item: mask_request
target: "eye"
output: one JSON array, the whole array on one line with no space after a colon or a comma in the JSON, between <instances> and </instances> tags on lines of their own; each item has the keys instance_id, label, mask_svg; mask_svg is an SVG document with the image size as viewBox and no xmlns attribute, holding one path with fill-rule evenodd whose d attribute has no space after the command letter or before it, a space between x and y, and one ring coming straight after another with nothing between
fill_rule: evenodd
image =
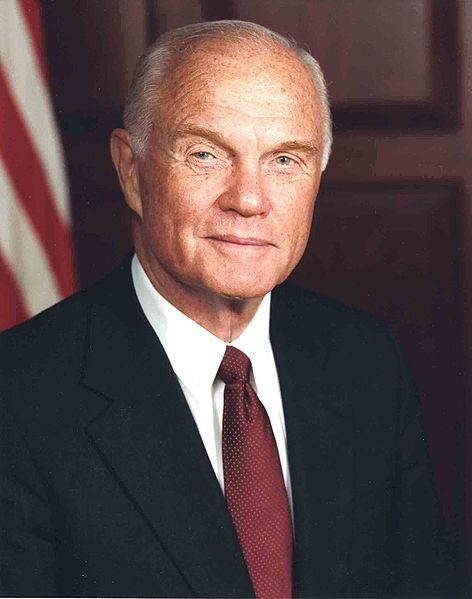
<instances>
[{"instance_id":1,"label":"eye","mask_svg":"<svg viewBox=\"0 0 472 599\"><path fill-rule=\"evenodd\" d=\"M295 161L290 157L285 155L281 155L276 157L276 163L279 165L287 167L293 165Z\"/></svg>"},{"instance_id":2,"label":"eye","mask_svg":"<svg viewBox=\"0 0 472 599\"><path fill-rule=\"evenodd\" d=\"M198 151L192 154L192 156L193 156L199 160L206 161L211 160L215 158L215 156L209 152L205 151Z\"/></svg>"}]
</instances>

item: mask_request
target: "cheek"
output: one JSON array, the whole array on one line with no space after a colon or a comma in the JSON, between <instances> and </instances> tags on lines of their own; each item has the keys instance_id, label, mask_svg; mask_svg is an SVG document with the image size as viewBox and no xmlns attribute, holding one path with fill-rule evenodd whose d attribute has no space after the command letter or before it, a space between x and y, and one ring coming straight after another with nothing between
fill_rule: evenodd
<instances>
[{"instance_id":1,"label":"cheek","mask_svg":"<svg viewBox=\"0 0 472 599\"><path fill-rule=\"evenodd\" d=\"M291 246L294 253L304 248L311 230L311 225L313 214L315 192L310 189L301 193L294 193L284 207L283 214L279 214L279 221L283 227L282 232L287 244Z\"/></svg>"},{"instance_id":2,"label":"cheek","mask_svg":"<svg viewBox=\"0 0 472 599\"><path fill-rule=\"evenodd\" d=\"M161 255L167 255L166 259L182 263L192 260L192 256L195 254L196 236L199 224L203 217L203 209L193 191L187 186L173 184L166 189L164 193L161 192L157 200L149 211L149 219L147 225L147 234L152 238L152 244Z\"/></svg>"},{"instance_id":3,"label":"cheek","mask_svg":"<svg viewBox=\"0 0 472 599\"><path fill-rule=\"evenodd\" d=\"M221 177L188 176L184 177L180 176L174 178L167 188L161 212L161 216L176 237L176 242L186 245L189 249L197 243L199 237L213 227L215 222L224 217L218 205L218 198L222 192L222 186Z\"/></svg>"},{"instance_id":4,"label":"cheek","mask_svg":"<svg viewBox=\"0 0 472 599\"><path fill-rule=\"evenodd\" d=\"M300 219L297 226L291 229L289 233L289 238L287 241L287 251L289 263L293 268L299 261L305 250L310 232L311 228L307 223L308 217L304 220Z\"/></svg>"},{"instance_id":5,"label":"cheek","mask_svg":"<svg viewBox=\"0 0 472 599\"><path fill-rule=\"evenodd\" d=\"M160 177L156 177L146 198L144 209L144 216L148 229L156 231L156 236L159 232L170 231L180 228L180 223L185 222L186 218L186 214L189 210L188 199L193 196L186 192L184 187L180 185L178 179L172 177L172 173L166 172Z\"/></svg>"}]
</instances>

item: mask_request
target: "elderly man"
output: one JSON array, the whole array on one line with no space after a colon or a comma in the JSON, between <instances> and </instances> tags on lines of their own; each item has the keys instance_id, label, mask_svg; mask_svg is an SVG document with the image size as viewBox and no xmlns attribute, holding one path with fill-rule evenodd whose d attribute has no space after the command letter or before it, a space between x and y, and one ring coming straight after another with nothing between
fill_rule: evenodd
<instances>
[{"instance_id":1,"label":"elderly man","mask_svg":"<svg viewBox=\"0 0 472 599\"><path fill-rule=\"evenodd\" d=\"M138 66L125 109L125 128L112 132L111 151L126 201L132 212L132 230L136 254L103 281L3 336L0 393L2 398L4 534L1 548L3 590L7 595L264 597L449 597L450 571L438 505L435 499L414 390L397 347L382 325L358 312L283 283L301 257L306 244L321 175L330 153L331 133L326 88L317 62L293 43L258 25L235 21L190 25L162 36L145 54Z\"/></svg>"}]
</instances>

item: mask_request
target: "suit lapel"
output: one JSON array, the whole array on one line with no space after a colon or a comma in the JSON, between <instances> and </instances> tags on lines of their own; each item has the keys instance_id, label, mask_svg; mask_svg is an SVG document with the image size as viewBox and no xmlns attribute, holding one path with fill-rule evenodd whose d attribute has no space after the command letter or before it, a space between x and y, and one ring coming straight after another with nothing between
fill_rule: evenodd
<instances>
[{"instance_id":1,"label":"suit lapel","mask_svg":"<svg viewBox=\"0 0 472 599\"><path fill-rule=\"evenodd\" d=\"M83 380L83 384L110 400L108 409L89 425L88 432L100 455L107 463L143 517L153 529L158 540L179 569L191 592L197 596L253 596L253 592L222 494L190 411L163 349L141 311L131 285L128 269L119 274L92 308Z\"/></svg>"},{"instance_id":2,"label":"suit lapel","mask_svg":"<svg viewBox=\"0 0 472 599\"><path fill-rule=\"evenodd\" d=\"M352 530L352 506L354 475L353 433L349 406L343 394L338 392L337 383L338 370L330 348L331 340L321 311L304 309L303 296L294 304L282 289L273 293L271 324L271 339L282 392L287 433L287 445L293 497L295 530L295 579L297 596L309 596L346 591L344 586L348 572Z\"/></svg>"}]
</instances>

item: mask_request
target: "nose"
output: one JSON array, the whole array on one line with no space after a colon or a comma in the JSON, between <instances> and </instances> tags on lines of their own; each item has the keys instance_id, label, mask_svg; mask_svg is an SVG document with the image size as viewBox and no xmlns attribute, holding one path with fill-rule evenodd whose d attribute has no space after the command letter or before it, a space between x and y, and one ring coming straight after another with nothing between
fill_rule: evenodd
<instances>
[{"instance_id":1,"label":"nose","mask_svg":"<svg viewBox=\"0 0 472 599\"><path fill-rule=\"evenodd\" d=\"M220 208L225 211L233 211L244 217L249 217L267 214L270 205L269 200L264 190L263 176L258 162L248 162L239 164L235 166L226 189L219 199Z\"/></svg>"}]
</instances>

